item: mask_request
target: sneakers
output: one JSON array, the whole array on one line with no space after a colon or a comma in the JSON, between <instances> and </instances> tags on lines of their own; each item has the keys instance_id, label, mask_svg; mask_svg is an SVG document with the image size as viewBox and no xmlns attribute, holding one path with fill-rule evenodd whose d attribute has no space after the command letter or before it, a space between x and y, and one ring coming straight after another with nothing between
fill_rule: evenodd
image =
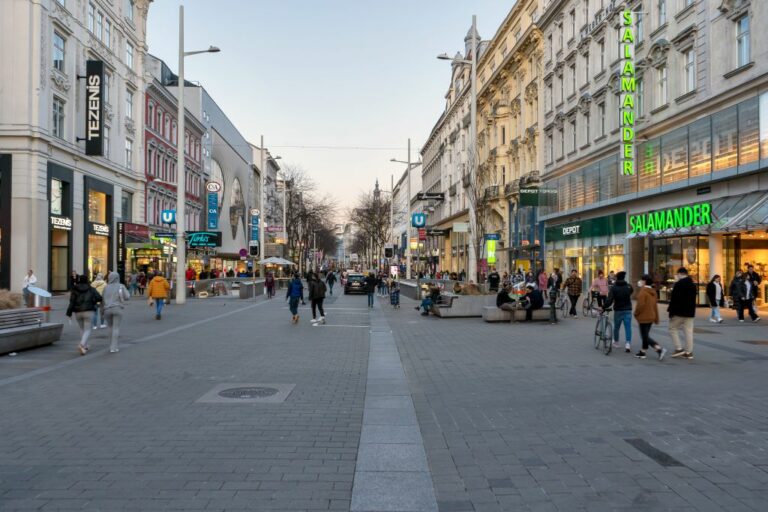
<instances>
[{"instance_id":1,"label":"sneakers","mask_svg":"<svg viewBox=\"0 0 768 512\"><path fill-rule=\"evenodd\" d=\"M686 352L682 349L677 349L672 353L671 357L675 358L680 357L686 354Z\"/></svg>"},{"instance_id":2,"label":"sneakers","mask_svg":"<svg viewBox=\"0 0 768 512\"><path fill-rule=\"evenodd\" d=\"M612 345L613 348L619 348L619 346L620 346L618 342L613 342Z\"/></svg>"},{"instance_id":3,"label":"sneakers","mask_svg":"<svg viewBox=\"0 0 768 512\"><path fill-rule=\"evenodd\" d=\"M668 352L669 351L665 348L662 348L658 353L658 357L659 361L662 361Z\"/></svg>"},{"instance_id":4,"label":"sneakers","mask_svg":"<svg viewBox=\"0 0 768 512\"><path fill-rule=\"evenodd\" d=\"M111 353L115 353L119 352L119 349L110 349L109 353L110 352Z\"/></svg>"},{"instance_id":5,"label":"sneakers","mask_svg":"<svg viewBox=\"0 0 768 512\"><path fill-rule=\"evenodd\" d=\"M719 324L723 323L723 319L721 318L717 320L718 325Z\"/></svg>"},{"instance_id":6,"label":"sneakers","mask_svg":"<svg viewBox=\"0 0 768 512\"><path fill-rule=\"evenodd\" d=\"M78 346L81 356L83 356L87 353L88 349L89 348L82 346L84 345L79 344Z\"/></svg>"},{"instance_id":7,"label":"sneakers","mask_svg":"<svg viewBox=\"0 0 768 512\"><path fill-rule=\"evenodd\" d=\"M758 322L760 321L760 317L757 317L751 321L754 323Z\"/></svg>"},{"instance_id":8,"label":"sneakers","mask_svg":"<svg viewBox=\"0 0 768 512\"><path fill-rule=\"evenodd\" d=\"M103 324L99 327L102 329L104 329L108 327L106 324Z\"/></svg>"},{"instance_id":9,"label":"sneakers","mask_svg":"<svg viewBox=\"0 0 768 512\"><path fill-rule=\"evenodd\" d=\"M744 319L740 319L739 321L740 323L744 323Z\"/></svg>"},{"instance_id":10,"label":"sneakers","mask_svg":"<svg viewBox=\"0 0 768 512\"><path fill-rule=\"evenodd\" d=\"M318 320L314 318L311 321L312 324L317 324L318 322Z\"/></svg>"},{"instance_id":11,"label":"sneakers","mask_svg":"<svg viewBox=\"0 0 768 512\"><path fill-rule=\"evenodd\" d=\"M642 351L638 351L635 355L636 358L642 359L646 359L646 353Z\"/></svg>"},{"instance_id":12,"label":"sneakers","mask_svg":"<svg viewBox=\"0 0 768 512\"><path fill-rule=\"evenodd\" d=\"M155 318L157 319L155 320L159 320L161 319L161 315L160 314L156 314Z\"/></svg>"},{"instance_id":13,"label":"sneakers","mask_svg":"<svg viewBox=\"0 0 768 512\"><path fill-rule=\"evenodd\" d=\"M324 316L321 316L319 322L319 324L325 325L326 324L326 320Z\"/></svg>"},{"instance_id":14,"label":"sneakers","mask_svg":"<svg viewBox=\"0 0 768 512\"><path fill-rule=\"evenodd\" d=\"M712 323L718 323L718 320L714 319L715 318L711 318L708 320Z\"/></svg>"},{"instance_id":15,"label":"sneakers","mask_svg":"<svg viewBox=\"0 0 768 512\"><path fill-rule=\"evenodd\" d=\"M625 343L625 352L627 353L631 353L631 347L630 343Z\"/></svg>"},{"instance_id":16,"label":"sneakers","mask_svg":"<svg viewBox=\"0 0 768 512\"><path fill-rule=\"evenodd\" d=\"M689 360L690 360L694 359L693 354L694 353L689 353L687 352L683 354L683 358Z\"/></svg>"},{"instance_id":17,"label":"sneakers","mask_svg":"<svg viewBox=\"0 0 768 512\"><path fill-rule=\"evenodd\" d=\"M98 328L99 327L94 325L92 328L92 330L97 330Z\"/></svg>"}]
</instances>

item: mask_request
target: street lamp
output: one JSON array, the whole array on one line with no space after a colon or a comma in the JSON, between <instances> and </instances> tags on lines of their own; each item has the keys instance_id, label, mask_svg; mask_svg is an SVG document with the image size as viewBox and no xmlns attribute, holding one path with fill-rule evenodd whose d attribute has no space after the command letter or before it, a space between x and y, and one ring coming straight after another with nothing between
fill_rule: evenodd
<instances>
[{"instance_id":1,"label":"street lamp","mask_svg":"<svg viewBox=\"0 0 768 512\"><path fill-rule=\"evenodd\" d=\"M411 220L410 216L411 210L411 202L412 198L411 193L411 182L410 173L411 169L420 165L420 162L412 163L410 159L411 149L411 141L409 137L408 142L408 160L404 161L393 158L390 159L390 162L406 164L407 195L406 216L407 237L406 250L406 279L411 279L411 264L412 258L410 242L411 236Z\"/></svg>"},{"instance_id":2,"label":"street lamp","mask_svg":"<svg viewBox=\"0 0 768 512\"><path fill-rule=\"evenodd\" d=\"M176 209L177 237L176 299L176 304L184 304L186 300L186 246L185 237L186 221L185 202L186 198L185 145L185 116L184 93L185 89L184 68L184 58L188 56L205 53L220 53L219 47L211 46L206 50L184 52L184 5L179 5L179 58L178 81L177 140L177 205Z\"/></svg>"},{"instance_id":3,"label":"street lamp","mask_svg":"<svg viewBox=\"0 0 768 512\"><path fill-rule=\"evenodd\" d=\"M478 37L476 17L473 14L470 34L471 42L471 52L470 59L462 59L458 57L451 58L445 53L436 56L440 60L448 60L460 65L470 66L471 89L470 96L470 126L469 157L469 179L471 184L475 185L476 173L476 155L477 125L477 65ZM469 235L470 239L469 250L468 275L477 279L477 257L475 245L475 237L477 220L476 203L476 197L470 200L469 217Z\"/></svg>"}]
</instances>

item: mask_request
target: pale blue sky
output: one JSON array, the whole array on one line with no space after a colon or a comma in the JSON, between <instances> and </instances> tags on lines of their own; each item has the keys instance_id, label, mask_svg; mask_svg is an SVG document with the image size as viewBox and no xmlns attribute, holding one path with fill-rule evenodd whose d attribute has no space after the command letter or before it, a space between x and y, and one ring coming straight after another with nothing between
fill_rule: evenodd
<instances>
[{"instance_id":1,"label":"pale blue sky","mask_svg":"<svg viewBox=\"0 0 768 512\"><path fill-rule=\"evenodd\" d=\"M286 163L302 166L320 185L322 191L334 194L342 208L351 205L359 192L372 188L376 177L387 190L392 173L397 181L405 166L388 162L391 157L406 160L406 139L411 136L414 160L441 112L450 78L450 63L434 58L443 51L452 55L463 47L463 40L471 24L471 14L478 14L478 29L483 39L490 39L515 2L499 0L183 0L156 0L150 6L148 26L149 50L176 71L178 63L178 4L185 4L186 50L204 49L212 44L221 47L222 53L186 58L186 79L201 82L246 138L257 145L262 132L267 146ZM388 150L302 149L285 146L327 146L393 148Z\"/></svg>"}]
</instances>

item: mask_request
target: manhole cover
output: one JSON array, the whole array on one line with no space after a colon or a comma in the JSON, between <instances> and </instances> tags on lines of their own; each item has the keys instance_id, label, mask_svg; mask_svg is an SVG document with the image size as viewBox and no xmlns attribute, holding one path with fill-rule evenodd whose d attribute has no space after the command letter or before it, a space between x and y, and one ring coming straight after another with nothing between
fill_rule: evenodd
<instances>
[{"instance_id":1,"label":"manhole cover","mask_svg":"<svg viewBox=\"0 0 768 512\"><path fill-rule=\"evenodd\" d=\"M278 389L266 387L241 387L237 388L231 388L220 391L218 395L224 398L235 399L250 399L268 397L275 395L280 391Z\"/></svg>"}]
</instances>

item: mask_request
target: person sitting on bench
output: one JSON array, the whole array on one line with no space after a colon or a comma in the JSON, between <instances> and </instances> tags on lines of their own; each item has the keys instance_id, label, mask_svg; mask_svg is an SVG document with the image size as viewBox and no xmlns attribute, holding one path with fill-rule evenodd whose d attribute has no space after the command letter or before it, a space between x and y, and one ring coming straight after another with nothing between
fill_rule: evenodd
<instances>
[{"instance_id":1,"label":"person sitting on bench","mask_svg":"<svg viewBox=\"0 0 768 512\"><path fill-rule=\"evenodd\" d=\"M440 291L439 287L435 286L429 286L429 295L424 298L421 302L420 306L418 306L414 309L422 309L421 316L428 316L429 313L433 305L438 305L440 298Z\"/></svg>"},{"instance_id":2,"label":"person sitting on bench","mask_svg":"<svg viewBox=\"0 0 768 512\"><path fill-rule=\"evenodd\" d=\"M523 306L526 311L526 316L525 321L528 322L533 320L533 310L542 309L544 304L543 296L540 290L537 290L533 284L528 284L526 287L527 292L521 302L523 302Z\"/></svg>"},{"instance_id":3,"label":"person sitting on bench","mask_svg":"<svg viewBox=\"0 0 768 512\"><path fill-rule=\"evenodd\" d=\"M510 284L506 284L497 295L496 302L497 308L506 311L512 312L517 307L515 298L514 300L510 295L510 292L512 288Z\"/></svg>"}]
</instances>

